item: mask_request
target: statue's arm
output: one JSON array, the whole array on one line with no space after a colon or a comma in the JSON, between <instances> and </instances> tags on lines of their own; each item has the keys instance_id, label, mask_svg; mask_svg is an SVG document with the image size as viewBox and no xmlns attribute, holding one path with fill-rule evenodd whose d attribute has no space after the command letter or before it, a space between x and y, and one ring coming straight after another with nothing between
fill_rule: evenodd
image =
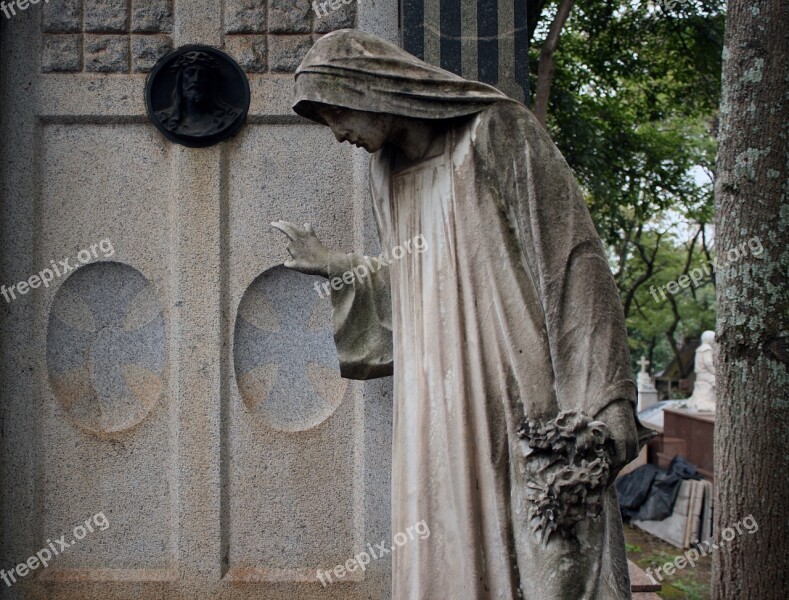
<instances>
[{"instance_id":1,"label":"statue's arm","mask_svg":"<svg viewBox=\"0 0 789 600\"><path fill-rule=\"evenodd\" d=\"M283 221L277 221L271 225L281 231L290 239L287 249L292 258L283 263L286 267L311 275L318 275L329 279L323 288L330 297L333 309L332 321L334 337L339 356L341 375L349 379L369 379L393 375L393 347L391 317L391 305L388 268L380 268L376 261L357 254L347 254L330 250L318 239L311 225L307 223L302 227Z\"/></svg>"},{"instance_id":2,"label":"statue's arm","mask_svg":"<svg viewBox=\"0 0 789 600\"><path fill-rule=\"evenodd\" d=\"M627 337L621 302L607 259L579 187L569 167L543 128L525 108L513 105L492 109L477 131L478 148L476 152L479 161L484 161L485 184L493 188L521 248L523 263L536 287L543 311L560 410L579 410L608 425L617 448L613 466L616 470L637 456L639 442L649 438L646 430L640 431L635 414L636 388L632 378Z\"/></svg>"},{"instance_id":3,"label":"statue's arm","mask_svg":"<svg viewBox=\"0 0 789 600\"><path fill-rule=\"evenodd\" d=\"M341 375L346 378L364 380L393 375L393 342L391 318L391 297L388 267L380 268L367 257L352 253L330 266L329 275L331 292L333 331L340 361Z\"/></svg>"}]
</instances>

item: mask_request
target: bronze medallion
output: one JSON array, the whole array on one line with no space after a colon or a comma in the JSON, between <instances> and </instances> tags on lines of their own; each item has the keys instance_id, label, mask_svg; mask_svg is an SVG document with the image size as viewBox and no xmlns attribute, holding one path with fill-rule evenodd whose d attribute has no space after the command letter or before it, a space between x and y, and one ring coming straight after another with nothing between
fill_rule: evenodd
<instances>
[{"instance_id":1,"label":"bronze medallion","mask_svg":"<svg viewBox=\"0 0 789 600\"><path fill-rule=\"evenodd\" d=\"M245 121L250 106L250 90L246 75L238 64L227 54L210 46L198 45L186 45L161 58L148 77L146 88L146 104L149 117L154 124L169 140L190 147L206 147L225 140L237 132Z\"/></svg>"}]
</instances>

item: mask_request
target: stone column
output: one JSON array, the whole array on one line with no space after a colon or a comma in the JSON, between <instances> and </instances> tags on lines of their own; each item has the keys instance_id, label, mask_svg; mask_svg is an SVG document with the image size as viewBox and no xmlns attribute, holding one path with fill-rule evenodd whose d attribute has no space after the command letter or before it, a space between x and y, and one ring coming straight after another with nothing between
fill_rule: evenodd
<instances>
[{"instance_id":1,"label":"stone column","mask_svg":"<svg viewBox=\"0 0 789 600\"><path fill-rule=\"evenodd\" d=\"M401 0L402 14L402 36L404 49L425 61L472 80L476 80L493 85L517 100L529 103L528 72L528 37L525 0Z\"/></svg>"}]
</instances>

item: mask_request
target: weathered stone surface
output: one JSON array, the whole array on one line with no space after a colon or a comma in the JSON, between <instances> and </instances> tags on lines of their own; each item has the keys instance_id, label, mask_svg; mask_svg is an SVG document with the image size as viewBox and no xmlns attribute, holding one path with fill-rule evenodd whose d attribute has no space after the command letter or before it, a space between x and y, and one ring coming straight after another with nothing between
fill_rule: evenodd
<instances>
[{"instance_id":1,"label":"weathered stone surface","mask_svg":"<svg viewBox=\"0 0 789 600\"><path fill-rule=\"evenodd\" d=\"M115 261L106 261L83 266L65 281L55 298L48 322L47 350L49 377L55 397L61 405L67 420L88 434L99 435L127 431L145 420L157 404L165 385L164 374L166 363L166 330L161 305L150 282L136 269Z\"/></svg>"},{"instance_id":2,"label":"weathered stone surface","mask_svg":"<svg viewBox=\"0 0 789 600\"><path fill-rule=\"evenodd\" d=\"M172 32L173 24L173 19L172 0L132 0L131 26L132 32Z\"/></svg>"},{"instance_id":3,"label":"weathered stone surface","mask_svg":"<svg viewBox=\"0 0 789 600\"><path fill-rule=\"evenodd\" d=\"M50 0L50 2L43 5L43 22L42 27L44 32L59 33L64 33L79 32L81 29L81 0Z\"/></svg>"},{"instance_id":4,"label":"weathered stone surface","mask_svg":"<svg viewBox=\"0 0 789 600\"><path fill-rule=\"evenodd\" d=\"M262 73L266 71L267 53L266 37L253 35L251 36L228 36L225 40L226 47L225 49L239 64L247 73Z\"/></svg>"},{"instance_id":5,"label":"weathered stone surface","mask_svg":"<svg viewBox=\"0 0 789 600\"><path fill-rule=\"evenodd\" d=\"M273 33L301 33L310 31L310 15L311 9L309 0L269 0L270 5L269 12L269 31Z\"/></svg>"},{"instance_id":6,"label":"weathered stone surface","mask_svg":"<svg viewBox=\"0 0 789 600\"><path fill-rule=\"evenodd\" d=\"M173 43L172 38L168 35L145 35L143 36L132 36L131 43L132 65L132 72L138 73L151 71L159 59L168 53L173 49Z\"/></svg>"},{"instance_id":7,"label":"weathered stone surface","mask_svg":"<svg viewBox=\"0 0 789 600\"><path fill-rule=\"evenodd\" d=\"M43 40L42 61L41 68L43 72L77 72L81 70L81 57L82 41L80 35L46 35Z\"/></svg>"},{"instance_id":8,"label":"weathered stone surface","mask_svg":"<svg viewBox=\"0 0 789 600\"><path fill-rule=\"evenodd\" d=\"M324 33L343 28L353 28L356 22L357 6L357 0L333 0L325 5L328 10L328 15L322 9L321 14L326 16L315 16L315 31ZM332 7L338 7L333 10Z\"/></svg>"},{"instance_id":9,"label":"weathered stone surface","mask_svg":"<svg viewBox=\"0 0 789 600\"><path fill-rule=\"evenodd\" d=\"M310 35L270 35L268 48L269 64L269 71L278 73L294 72L313 43Z\"/></svg>"},{"instance_id":10,"label":"weathered stone surface","mask_svg":"<svg viewBox=\"0 0 789 600\"><path fill-rule=\"evenodd\" d=\"M330 131L304 124L282 126L250 124L234 143L238 149L229 165L228 229L239 252L230 276L244 288L234 293L235 323L244 330L234 334L233 363L239 390L227 423L234 436L230 483L235 492L228 503L230 527L227 581L269 576L274 567L287 578L315 581L315 571L299 571L298 566L317 564L330 566L343 563L356 552L349 550L354 544L347 535L353 499L346 491L358 486L363 478L349 477L346 468L305 468L313 463L326 464L327 451L338 457L344 451L364 454L367 481L376 476L375 485L387 486L387 473L370 468L385 454L368 445L355 449L350 426L353 406L349 395L334 409L345 383L336 379L336 352L323 342L330 321L328 299L318 297L309 277L289 278L283 267L267 268L259 280L261 259L272 264L282 262L268 222L291 209L302 215L328 216L348 209L347 192L355 183L345 165L358 157L350 146L333 148ZM389 598L387 581L382 592L373 588L363 593L358 589L371 585L375 577L368 568L366 580L328 591L320 585L285 588L281 599L318 600L336 594L337 599ZM364 397L375 405L365 405L365 422L376 420L385 439L390 424L381 418L380 400L372 394ZM333 240L354 228L344 217L331 232ZM258 198L269 191L277 194L276 204L262 210ZM308 505L316 497L332 498L331 503L316 510ZM305 209L305 191L293 192L294 177L310 191ZM307 144L313 152L293 153L293 144ZM298 515L298 519L276 525L284 513ZM278 85L291 94L290 76ZM322 371L331 360L334 378ZM374 534L362 532L363 540L377 539ZM251 151L258 147L266 147L264 156ZM263 587L258 597L270 597ZM248 568L256 563L270 569ZM240 240L251 240L242 249ZM315 154L322 155L316 166ZM381 568L383 560L371 567ZM271 532L261 537L257 531ZM261 169L261 156L267 163ZM371 519L388 510L387 506Z\"/></svg>"},{"instance_id":11,"label":"weathered stone surface","mask_svg":"<svg viewBox=\"0 0 789 600\"><path fill-rule=\"evenodd\" d=\"M646 593L660 591L662 586L649 577L642 569L628 559L628 568L631 585L631 591L635 593Z\"/></svg>"},{"instance_id":12,"label":"weathered stone surface","mask_svg":"<svg viewBox=\"0 0 789 600\"><path fill-rule=\"evenodd\" d=\"M91 72L111 72L116 73L129 72L129 40L128 36L98 35L86 35L84 50L85 70Z\"/></svg>"},{"instance_id":13,"label":"weathered stone surface","mask_svg":"<svg viewBox=\"0 0 789 600\"><path fill-rule=\"evenodd\" d=\"M225 10L226 30L229 33L260 33L265 32L266 22L266 4L265 0L226 0Z\"/></svg>"},{"instance_id":14,"label":"weathered stone surface","mask_svg":"<svg viewBox=\"0 0 789 600\"><path fill-rule=\"evenodd\" d=\"M51 386L49 364L57 373L68 364L47 358L48 349L76 359L76 337L48 336L47 325L54 311L69 317L56 297L60 288L88 304L94 319L115 311L125 289L108 299L100 280L67 287L67 274L4 306L0 369L0 410L8 436L0 436L1 554L18 565L49 539L72 538L73 528L101 509L111 526L88 534L46 569L40 567L8 590L9 598L58 596L59 600L206 600L210 598L304 600L390 598L391 560L373 560L359 580L325 588L316 581L316 570L342 564L369 545L390 540L391 381L349 382L338 378L335 353L328 345L304 345L291 329L310 341L327 334L330 302L316 295L311 278L275 272L283 257L283 245L267 223L285 214L326 224L321 230L336 248L351 238L375 255L373 215L369 208L366 155L348 145L339 146L328 128L295 121L291 109L293 75L251 76L254 112L235 138L206 149L175 147L148 121L144 99L146 74L137 72L142 43L166 39L164 32L42 34L36 11L47 6L42 0L2 33L0 104L0 176L6 191L0 199L0 260L6 287L62 260L105 238L114 243L116 264L135 268L153 286L166 326L165 386L147 415L136 426L100 436L82 428L92 404L69 405L69 388ZM224 35L223 0L179 1L175 44L259 43L266 49L268 33ZM109 429L138 420L114 394L125 386L149 394L158 382L118 362L97 364L99 401L120 410ZM246 291L262 290L282 328L251 353L236 345L260 338L232 337ZM120 72L83 72L86 39L129 38L129 61ZM38 75L46 39L72 38L69 53L81 71ZM140 310L124 313L124 331L150 348L145 357L158 357L145 316L152 303L135 303ZM368 26L397 39L396 2L367 3ZM239 390L235 358L271 358L278 368L276 382L258 370L243 379L247 386ZM126 336L89 357L97 361L122 358L131 347ZM108 332L68 331L102 345ZM265 325L264 315L244 307L244 316ZM260 366L240 360L243 368Z\"/></svg>"},{"instance_id":15,"label":"weathered stone surface","mask_svg":"<svg viewBox=\"0 0 789 600\"><path fill-rule=\"evenodd\" d=\"M338 360L331 333L331 306L312 291L314 283L323 281L316 277L306 281L303 276L282 267L277 267L262 274L247 288L239 306L235 329L234 365L241 397L255 419L278 431L305 431L315 428L325 421L337 410L348 388L349 380L341 378L336 366ZM288 340L282 339L281 329L288 329Z\"/></svg>"},{"instance_id":16,"label":"weathered stone surface","mask_svg":"<svg viewBox=\"0 0 789 600\"><path fill-rule=\"evenodd\" d=\"M336 138L376 153L370 168L371 195L385 257L392 256L388 273L369 268L367 256L328 249L309 226L277 221L271 225L287 235L291 268L330 279L334 331L342 376L361 379L395 375L392 503L393 527L423 521L440 534L428 543L400 548L393 569L393 589L411 590L401 597L416 600L470 597L576 599L603 587L611 598L630 598L619 510L609 478L634 457L639 442L649 438L634 418L635 395L620 299L580 188L571 170L533 114L498 90L430 66L390 43L361 30L349 29L321 37L300 66L293 107L299 115L330 126ZM511 506L484 536L475 525L481 507ZM541 257L531 267L515 257L492 274L490 265L501 263L502 247ZM588 240L585 262L570 266L565 257L573 250L572 239ZM541 308L560 296L572 309L565 314L547 314ZM462 565L484 563L490 576L482 581ZM530 194L551 208L538 215L527 208ZM494 305L503 335L487 326ZM510 456L513 469L497 469L499 456ZM414 119L401 130L391 124L402 115ZM466 448L443 461L440 448ZM510 213L495 206L491 198L507 198ZM453 240L484 239L471 250ZM535 344L515 350L510 342L529 339ZM409 237L415 242L412 256L401 246ZM452 537L469 541L460 549L447 541ZM554 289L537 285L540 280L558 281ZM520 380L500 376L502 372L526 374ZM467 482L487 481L485 493ZM519 590L509 575L520 572ZM514 173L505 184L497 174ZM410 168L395 171L398 159ZM490 397L507 399L491 406ZM437 472L436 461L448 464ZM454 383L462 371L464 384Z\"/></svg>"},{"instance_id":17,"label":"weathered stone surface","mask_svg":"<svg viewBox=\"0 0 789 600\"><path fill-rule=\"evenodd\" d=\"M165 390L138 425L115 435L123 436L117 443L85 430L81 411L94 393L110 421L122 425L131 406L118 392L124 388L135 398L141 391L143 398L160 386L141 369L163 372L153 364L162 364L162 324L168 315L149 320L158 311L151 304L165 305L167 298L155 284L126 305L134 280L121 254L126 245L121 227L147 235L142 252L165 252L166 243L154 241L155 230L168 231L161 223L168 213L160 195L169 180L168 168L156 169L151 165L168 165L167 149L144 125L114 126L92 123L82 126L52 124L42 126L41 141L44 149L40 188L42 212L52 215L40 225L51 237L46 252L54 257L67 256L102 239L112 240L118 262L105 262L103 249L97 253L100 258L58 278L56 286L35 291L48 293L51 310L39 320L48 340L40 351L43 374L57 377L79 369L79 361L90 359L93 378L82 380L88 391L73 405L68 401L79 388L79 377L71 379L73 386L52 386L43 397L37 417L52 452L40 461L44 481L39 489L42 496L51 499L40 518L41 530L65 533L101 509L111 525L105 532L97 529L75 545L59 565L35 573L57 578L57 573L76 576L71 590L61 597L86 600L91 595L79 589L91 585L104 587L96 598L113 598L112 581L95 583L105 565L141 578L155 576L173 549L167 531L171 524L172 485L167 462L169 426L162 418L172 405L172 397ZM140 254L140 271L146 279L162 280L156 262ZM105 85L114 87L107 97L120 98L125 94L117 83L142 77L119 75L103 78ZM83 95L80 107L84 115L110 114L104 101L89 102ZM84 77L52 77L66 82L64 95L74 94ZM69 328L57 334L46 326L53 317ZM68 293L70 302L58 301L56 288ZM70 207L80 204L84 216L78 220ZM150 596L143 591L125 596L133 600ZM105 272L96 277L86 277L94 268ZM113 473L129 473L125 481ZM78 160L84 162L82 171L75 169ZM88 340L91 350L78 347ZM53 491L59 489L60 497L54 501Z\"/></svg>"},{"instance_id":18,"label":"weathered stone surface","mask_svg":"<svg viewBox=\"0 0 789 600\"><path fill-rule=\"evenodd\" d=\"M84 24L86 32L108 33L111 32L126 32L128 27L128 0L84 0Z\"/></svg>"}]
</instances>

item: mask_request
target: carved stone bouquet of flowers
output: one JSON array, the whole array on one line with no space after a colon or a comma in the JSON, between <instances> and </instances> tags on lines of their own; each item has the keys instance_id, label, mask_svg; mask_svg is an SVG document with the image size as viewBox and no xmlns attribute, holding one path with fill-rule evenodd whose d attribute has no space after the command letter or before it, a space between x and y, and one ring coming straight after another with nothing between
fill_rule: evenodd
<instances>
[{"instance_id":1,"label":"carved stone bouquet of flowers","mask_svg":"<svg viewBox=\"0 0 789 600\"><path fill-rule=\"evenodd\" d=\"M614 450L608 427L600 421L594 421L582 411L563 411L550 421L524 420L517 432L525 460L527 483L528 517L532 530L543 543L547 543L553 533L558 532L565 539L575 537L575 526L585 518L599 516L603 507L603 495L610 481L611 463Z\"/></svg>"}]
</instances>

